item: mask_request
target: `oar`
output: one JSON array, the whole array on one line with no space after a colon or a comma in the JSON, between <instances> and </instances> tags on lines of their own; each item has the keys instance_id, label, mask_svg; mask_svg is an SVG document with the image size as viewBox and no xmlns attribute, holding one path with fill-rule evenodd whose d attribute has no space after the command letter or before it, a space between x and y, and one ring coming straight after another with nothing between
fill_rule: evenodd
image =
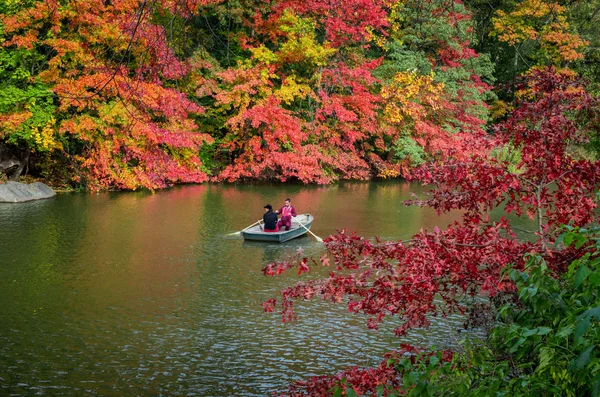
<instances>
[{"instance_id":1,"label":"oar","mask_svg":"<svg viewBox=\"0 0 600 397\"><path fill-rule=\"evenodd\" d=\"M234 235L238 235L245 230L255 225L261 221L262 220L259 220L254 223L239 231L228 234L230 236Z\"/></svg>"},{"instance_id":2,"label":"oar","mask_svg":"<svg viewBox=\"0 0 600 397\"><path fill-rule=\"evenodd\" d=\"M322 243L323 241L323 239L316 235L309 229L296 218L298 217L293 217L294 220L299 224L306 230L315 237L317 241Z\"/></svg>"}]
</instances>

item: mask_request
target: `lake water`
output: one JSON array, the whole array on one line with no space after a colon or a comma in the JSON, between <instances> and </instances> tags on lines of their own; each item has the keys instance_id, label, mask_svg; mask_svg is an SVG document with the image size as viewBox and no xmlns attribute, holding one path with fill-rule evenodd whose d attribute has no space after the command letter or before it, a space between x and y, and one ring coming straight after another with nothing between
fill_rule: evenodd
<instances>
[{"instance_id":1,"label":"lake water","mask_svg":"<svg viewBox=\"0 0 600 397\"><path fill-rule=\"evenodd\" d=\"M423 187L396 181L387 182L347 183L324 187L293 185L213 185L183 186L152 194L147 192L87 194L60 194L53 199L16 205L0 203L0 395L128 396L139 395L189 396L262 396L284 388L289 382L314 375L331 374L352 365L365 366L378 363L382 354L405 342L442 346L455 345L462 323L460 318L439 319L428 331L417 331L402 340L393 336L391 323L376 331L367 330L364 317L349 315L344 305L333 305L317 300L298 304L298 322L284 324L277 313L263 313L261 302L277 296L278 290L301 279L293 273L274 278L262 276L261 268L272 261L291 257L302 247L305 254L320 255L324 246L307 236L282 244L243 242L240 236L226 236L262 218L263 205L269 202L278 207L288 195L299 212L314 214L313 232L324 238L342 228L370 237L405 239L423 228L444 227L460 217L457 213L437 216L433 210L401 205L412 193L421 194Z\"/></svg>"}]
</instances>

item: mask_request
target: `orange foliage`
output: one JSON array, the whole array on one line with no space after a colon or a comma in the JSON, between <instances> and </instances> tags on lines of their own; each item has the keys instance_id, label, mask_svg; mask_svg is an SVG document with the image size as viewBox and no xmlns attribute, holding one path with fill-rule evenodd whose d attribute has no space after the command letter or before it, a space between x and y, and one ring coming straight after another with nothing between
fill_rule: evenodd
<instances>
[{"instance_id":1,"label":"orange foliage","mask_svg":"<svg viewBox=\"0 0 600 397\"><path fill-rule=\"evenodd\" d=\"M573 61L583 58L583 49L588 43L578 35L569 31L569 25L566 19L566 8L555 2L542 0L525 0L517 5L514 11L507 13L500 10L493 19L494 29L493 34L497 36L499 40L513 46L526 41L536 41L540 43L543 51L547 52L546 56L551 63L557 64L563 61Z\"/></svg>"},{"instance_id":2,"label":"orange foliage","mask_svg":"<svg viewBox=\"0 0 600 397\"><path fill-rule=\"evenodd\" d=\"M98 189L147 187L151 189L163 187L176 182L200 182L208 180L198 156L199 146L212 139L208 135L200 133L189 115L201 113L202 109L189 99L185 91L168 87L164 81L179 79L188 73L189 67L187 63L178 59L167 45L164 27L152 23L152 13L157 12L169 12L185 17L191 16L202 5L209 4L207 0L168 0L152 2L133 0L117 0L109 2L100 0L70 1L43 0L12 15L4 15L1 20L7 40L2 45L32 49L44 46L51 48L46 68L36 78L50 86L58 98L60 117L59 131L84 142L85 152L74 159L80 166L88 188Z\"/></svg>"}]
</instances>

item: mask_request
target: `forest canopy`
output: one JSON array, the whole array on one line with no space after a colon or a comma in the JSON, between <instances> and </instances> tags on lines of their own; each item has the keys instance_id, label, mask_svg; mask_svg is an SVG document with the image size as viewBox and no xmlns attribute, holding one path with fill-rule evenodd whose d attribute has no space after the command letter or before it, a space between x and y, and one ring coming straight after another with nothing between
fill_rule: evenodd
<instances>
[{"instance_id":1,"label":"forest canopy","mask_svg":"<svg viewBox=\"0 0 600 397\"><path fill-rule=\"evenodd\" d=\"M580 75L591 82L588 86L591 96L598 93L598 2L422 0L307 0L248 1L181 0L1 0L0 9L0 158L15 160L1 171L13 180L26 173L56 186L91 190L161 188L184 182L267 180L327 184L336 180L405 177L426 163L465 159L493 149L481 139L492 134L494 124L506 118L526 93L522 84L526 75L539 68L554 67ZM595 136L581 148L581 156L594 156Z\"/></svg>"}]
</instances>

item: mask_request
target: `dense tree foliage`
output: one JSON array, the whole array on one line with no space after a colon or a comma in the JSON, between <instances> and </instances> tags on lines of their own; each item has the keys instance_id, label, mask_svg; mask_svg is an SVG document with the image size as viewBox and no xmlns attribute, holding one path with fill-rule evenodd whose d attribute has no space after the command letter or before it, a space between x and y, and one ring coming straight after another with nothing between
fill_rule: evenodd
<instances>
[{"instance_id":1,"label":"dense tree foliage","mask_svg":"<svg viewBox=\"0 0 600 397\"><path fill-rule=\"evenodd\" d=\"M170 81L180 80L189 73L189 65L179 60L167 43L165 28L152 21L154 15L170 14L173 18L186 16L199 5L193 2L83 1L43 1L39 2L11 2L4 5L7 10L2 19L3 37L3 73L11 77L2 82L8 85L3 91L2 134L8 142L26 146L37 152L64 151L77 165L77 173L74 178L92 189L151 187L163 187L175 182L202 182L208 180L198 156L201 144L211 139L209 135L201 133L190 116L203 110L185 95L188 87L175 87Z\"/></svg>"},{"instance_id":2,"label":"dense tree foliage","mask_svg":"<svg viewBox=\"0 0 600 397\"><path fill-rule=\"evenodd\" d=\"M18 2L5 0L0 2L2 95L0 105L1 141L34 153L30 165L42 176L64 173L63 184L94 189L158 188L181 182L232 181L243 179L266 179L326 183L339 179L365 179L373 176L392 177L407 174L410 169L432 159L460 158L483 149L472 146L471 136L484 134L493 81L491 61L471 48L474 33L469 11L459 1L437 0L399 2L364 0L337 2L318 0L303 2L291 0L260 3L249 2L128 0L104 1L50 0Z\"/></svg>"},{"instance_id":3,"label":"dense tree foliage","mask_svg":"<svg viewBox=\"0 0 600 397\"><path fill-rule=\"evenodd\" d=\"M56 184L95 189L158 188L182 182L297 179L307 183L328 183L337 179L407 176L414 168L433 160L463 159L490 149L479 138L486 134L490 106L493 120L503 117L515 107L518 77L535 67L546 66L566 67L592 80L590 94L597 93L597 30L600 5L595 2L510 1L402 0L305 1L133 0L97 1L60 0L0 1L0 73L3 77L0 98L0 141L28 155L33 173ZM500 99L491 91L495 82Z\"/></svg>"},{"instance_id":4,"label":"dense tree foliage","mask_svg":"<svg viewBox=\"0 0 600 397\"><path fill-rule=\"evenodd\" d=\"M337 179L407 176L412 169L432 160L463 159L490 149L479 138L486 134L489 109L493 119L504 117L515 106L518 78L532 68L543 66L569 67L596 82L596 62L598 2L507 1L405 0L302 1L136 0L95 1L61 0L0 1L0 73L3 77L0 104L1 141L32 156L29 164L35 174L59 184L95 189L160 188L174 183L255 179L328 183ZM491 91L495 82L500 99Z\"/></svg>"}]
</instances>

